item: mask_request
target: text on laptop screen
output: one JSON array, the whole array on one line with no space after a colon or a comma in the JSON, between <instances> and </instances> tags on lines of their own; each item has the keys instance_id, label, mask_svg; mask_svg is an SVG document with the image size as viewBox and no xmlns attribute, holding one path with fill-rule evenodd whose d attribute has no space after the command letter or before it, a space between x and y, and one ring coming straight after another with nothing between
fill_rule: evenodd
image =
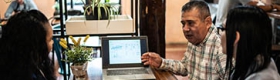
<instances>
[{"instance_id":1,"label":"text on laptop screen","mask_svg":"<svg viewBox=\"0 0 280 80\"><path fill-rule=\"evenodd\" d=\"M110 52L109 57L110 63L108 64L115 64L132 63L141 63L141 47L140 40L134 39L136 40L109 40L109 54Z\"/></svg>"}]
</instances>

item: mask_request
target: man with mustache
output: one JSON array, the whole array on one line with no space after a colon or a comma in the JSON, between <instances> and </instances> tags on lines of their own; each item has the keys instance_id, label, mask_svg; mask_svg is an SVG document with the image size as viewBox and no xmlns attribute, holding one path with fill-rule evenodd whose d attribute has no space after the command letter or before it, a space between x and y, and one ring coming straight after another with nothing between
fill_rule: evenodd
<instances>
[{"instance_id":1,"label":"man with mustache","mask_svg":"<svg viewBox=\"0 0 280 80\"><path fill-rule=\"evenodd\" d=\"M187 3L182 7L181 22L185 38L191 43L188 43L187 49L182 60L181 61L164 59L157 54L158 53L151 52L147 52L143 54L141 58L144 65L148 65L156 68L173 72L174 74L178 74L183 76L187 76L191 80L215 80L219 79L223 80L226 78L225 75L226 55L222 53L222 46L220 45L221 41L218 34L217 33L217 29L212 25L212 21L210 13L209 8L206 2L202 1L191 1Z\"/></svg>"}]
</instances>

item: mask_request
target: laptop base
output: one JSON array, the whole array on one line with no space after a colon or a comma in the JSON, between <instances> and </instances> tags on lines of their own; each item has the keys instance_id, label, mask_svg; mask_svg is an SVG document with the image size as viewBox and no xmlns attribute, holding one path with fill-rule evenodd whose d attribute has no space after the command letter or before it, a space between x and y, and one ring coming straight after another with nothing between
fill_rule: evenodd
<instances>
[{"instance_id":1,"label":"laptop base","mask_svg":"<svg viewBox=\"0 0 280 80\"><path fill-rule=\"evenodd\" d=\"M113 68L103 69L103 80L122 80L126 79L125 80L129 79L129 80L133 79L142 80L154 80L156 79L153 73L149 67L147 68L141 67L137 67L135 68ZM123 74L117 75L106 75L109 73L106 73L110 70L129 70L132 69L144 69L149 73L144 74L146 73L142 74L133 74L121 75Z\"/></svg>"}]
</instances>

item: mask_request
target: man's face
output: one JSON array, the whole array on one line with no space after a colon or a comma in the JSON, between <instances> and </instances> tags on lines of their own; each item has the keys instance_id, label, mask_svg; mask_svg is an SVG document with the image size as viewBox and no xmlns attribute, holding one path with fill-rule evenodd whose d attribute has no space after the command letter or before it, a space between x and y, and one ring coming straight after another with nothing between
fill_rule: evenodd
<instances>
[{"instance_id":1,"label":"man's face","mask_svg":"<svg viewBox=\"0 0 280 80\"><path fill-rule=\"evenodd\" d=\"M16 1L20 4L23 4L24 1L22 0L18 0Z\"/></svg>"},{"instance_id":2,"label":"man's face","mask_svg":"<svg viewBox=\"0 0 280 80\"><path fill-rule=\"evenodd\" d=\"M183 26L182 25L183 29L183 32L186 39L191 43L195 45L196 45L202 42L206 36L209 28L210 28L211 24L212 24L210 16L207 17L202 20L201 20L200 16L201 17L199 12L198 9L194 8L192 10L188 11L186 11L182 12L181 22ZM210 22L208 21L207 20L208 17L210 20Z\"/></svg>"}]
</instances>

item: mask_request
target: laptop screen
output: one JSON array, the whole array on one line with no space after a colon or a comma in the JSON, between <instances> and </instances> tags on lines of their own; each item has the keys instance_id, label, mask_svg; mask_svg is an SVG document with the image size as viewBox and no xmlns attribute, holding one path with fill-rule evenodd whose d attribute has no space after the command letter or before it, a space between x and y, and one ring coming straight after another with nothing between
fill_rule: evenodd
<instances>
[{"instance_id":1,"label":"laptop screen","mask_svg":"<svg viewBox=\"0 0 280 80\"><path fill-rule=\"evenodd\" d=\"M110 63L108 64L115 64L132 63L141 63L141 59L138 57L141 57L141 47L140 40L136 40L138 39L134 40L109 40L109 57Z\"/></svg>"},{"instance_id":2,"label":"laptop screen","mask_svg":"<svg viewBox=\"0 0 280 80\"><path fill-rule=\"evenodd\" d=\"M102 44L101 48L103 63L103 68L118 67L130 67L143 66L141 62L141 55L146 52L148 51L147 38L146 36L143 36L139 37L102 37L101 39Z\"/></svg>"}]
</instances>

